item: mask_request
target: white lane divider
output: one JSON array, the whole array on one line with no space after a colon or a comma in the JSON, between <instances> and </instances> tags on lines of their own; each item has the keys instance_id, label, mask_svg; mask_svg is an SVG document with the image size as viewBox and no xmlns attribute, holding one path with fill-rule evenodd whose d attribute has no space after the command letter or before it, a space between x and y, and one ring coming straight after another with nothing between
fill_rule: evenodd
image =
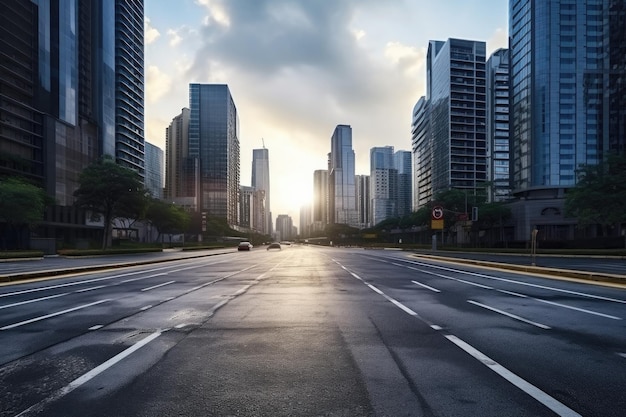
<instances>
[{"instance_id":1,"label":"white lane divider","mask_svg":"<svg viewBox=\"0 0 626 417\"><path fill-rule=\"evenodd\" d=\"M24 417L28 415L38 415L42 411L44 406L66 395L84 384L130 355L142 347L153 341L163 333L159 331L150 335L126 349L90 371L77 378L51 396L25 410L15 417Z\"/></svg>"},{"instance_id":2,"label":"white lane divider","mask_svg":"<svg viewBox=\"0 0 626 417\"><path fill-rule=\"evenodd\" d=\"M102 300L68 309L42 316L5 326L0 328L0 330L6 330L11 329L36 322L68 313L107 302L112 300L110 299Z\"/></svg>"},{"instance_id":3,"label":"white lane divider","mask_svg":"<svg viewBox=\"0 0 626 417\"><path fill-rule=\"evenodd\" d=\"M532 321L510 313L472 300L467 300L468 303L472 304L491 311L495 312L525 323L544 329L550 329L550 327L546 325Z\"/></svg>"},{"instance_id":4,"label":"white lane divider","mask_svg":"<svg viewBox=\"0 0 626 417\"><path fill-rule=\"evenodd\" d=\"M60 297L71 294L72 293L63 293L59 294L49 296L43 297L42 297L35 299L28 300L20 302L16 302L11 304L0 306L0 309L4 309L8 308L27 304L42 301Z\"/></svg>"},{"instance_id":5,"label":"white lane divider","mask_svg":"<svg viewBox=\"0 0 626 417\"><path fill-rule=\"evenodd\" d=\"M422 283L412 280L412 283L427 289L434 292L438 293L442 292L441 291L437 289Z\"/></svg>"},{"instance_id":6,"label":"white lane divider","mask_svg":"<svg viewBox=\"0 0 626 417\"><path fill-rule=\"evenodd\" d=\"M561 417L582 417L581 415L549 395L512 372L459 338L452 335L443 335L450 341L505 379L544 405Z\"/></svg>"},{"instance_id":7,"label":"white lane divider","mask_svg":"<svg viewBox=\"0 0 626 417\"><path fill-rule=\"evenodd\" d=\"M143 292L147 291L161 287L172 284L176 282L177 281L173 280L171 281L170 281L156 285L142 289L141 291Z\"/></svg>"}]
</instances>

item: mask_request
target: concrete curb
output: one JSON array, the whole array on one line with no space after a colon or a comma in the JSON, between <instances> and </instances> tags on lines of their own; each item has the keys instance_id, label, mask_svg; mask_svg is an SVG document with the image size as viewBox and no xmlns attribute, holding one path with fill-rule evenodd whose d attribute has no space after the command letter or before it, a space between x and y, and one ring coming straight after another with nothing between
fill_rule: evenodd
<instances>
[{"instance_id":1,"label":"concrete curb","mask_svg":"<svg viewBox=\"0 0 626 417\"><path fill-rule=\"evenodd\" d=\"M622 275L586 271L572 270L512 264L467 259L423 254L412 254L409 256L444 261L446 262L459 263L478 266L484 266L494 268L505 269L517 272L533 273L586 280L598 282L606 282L626 285L626 276Z\"/></svg>"}]
</instances>

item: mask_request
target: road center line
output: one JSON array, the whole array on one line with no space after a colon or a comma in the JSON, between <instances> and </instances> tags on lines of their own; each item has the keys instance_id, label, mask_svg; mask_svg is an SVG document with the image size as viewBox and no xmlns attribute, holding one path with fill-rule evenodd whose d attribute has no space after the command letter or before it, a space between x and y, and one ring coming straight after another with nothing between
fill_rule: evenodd
<instances>
[{"instance_id":1,"label":"road center line","mask_svg":"<svg viewBox=\"0 0 626 417\"><path fill-rule=\"evenodd\" d=\"M507 369L462 340L452 335L444 335L446 338L502 377L547 407L561 417L583 417L579 414L565 405Z\"/></svg>"},{"instance_id":2,"label":"road center line","mask_svg":"<svg viewBox=\"0 0 626 417\"><path fill-rule=\"evenodd\" d=\"M516 320L524 322L543 329L550 329L549 326L538 323L504 311L499 309L482 304L472 300L467 300L468 303L475 305L494 312L507 316Z\"/></svg>"},{"instance_id":3,"label":"road center line","mask_svg":"<svg viewBox=\"0 0 626 417\"><path fill-rule=\"evenodd\" d=\"M71 312L79 310L96 305L110 301L110 299L106 299L95 302L68 309L54 313L42 316L5 326L0 328L0 330L6 330L18 327L39 321L58 316Z\"/></svg>"},{"instance_id":4,"label":"road center line","mask_svg":"<svg viewBox=\"0 0 626 417\"><path fill-rule=\"evenodd\" d=\"M18 306L36 302L41 301L47 300L60 297L71 294L72 293L60 293L62 294L58 294L40 298L23 301L5 305L4 306L0 306L0 309L3 309Z\"/></svg>"}]
</instances>

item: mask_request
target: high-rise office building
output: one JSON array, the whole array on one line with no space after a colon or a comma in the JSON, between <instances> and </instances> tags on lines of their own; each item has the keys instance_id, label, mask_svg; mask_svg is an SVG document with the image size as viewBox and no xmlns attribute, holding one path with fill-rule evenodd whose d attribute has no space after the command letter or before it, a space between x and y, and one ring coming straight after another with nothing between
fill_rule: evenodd
<instances>
[{"instance_id":1,"label":"high-rise office building","mask_svg":"<svg viewBox=\"0 0 626 417\"><path fill-rule=\"evenodd\" d=\"M312 209L313 231L317 232L323 231L328 222L328 201L329 197L328 190L328 170L314 170L313 187L313 211Z\"/></svg>"},{"instance_id":2,"label":"high-rise office building","mask_svg":"<svg viewBox=\"0 0 626 417\"><path fill-rule=\"evenodd\" d=\"M356 201L355 174L355 155L352 146L352 128L348 125L337 125L331 138L331 149L329 161L329 223L334 224L346 224L354 227L358 226L357 222Z\"/></svg>"},{"instance_id":3,"label":"high-rise office building","mask_svg":"<svg viewBox=\"0 0 626 417\"><path fill-rule=\"evenodd\" d=\"M195 188L189 186L189 182L193 182L193 178L187 178L184 167L189 156L189 126L190 110L187 108L183 108L180 115L176 116L166 129L166 158L165 199L173 201L177 198L182 197L195 197Z\"/></svg>"},{"instance_id":4,"label":"high-rise office building","mask_svg":"<svg viewBox=\"0 0 626 417\"><path fill-rule=\"evenodd\" d=\"M223 84L190 84L189 156L199 160L200 180L199 209L208 215L226 219L229 225L237 225L238 213L238 202L240 187L240 162L239 125L236 107L228 86Z\"/></svg>"},{"instance_id":5,"label":"high-rise office building","mask_svg":"<svg viewBox=\"0 0 626 417\"><path fill-rule=\"evenodd\" d=\"M396 217L397 213L397 199L398 181L397 171L394 166L394 149L391 145L384 147L375 147L370 150L370 190L371 212L372 224L375 225L389 218Z\"/></svg>"},{"instance_id":6,"label":"high-rise office building","mask_svg":"<svg viewBox=\"0 0 626 417\"><path fill-rule=\"evenodd\" d=\"M70 241L76 238L91 237L94 229L86 226L85 214L73 208L73 193L78 187L79 176L83 169L101 155L111 155L121 164L144 174L143 101L143 0L119 0L103 2L81 1L16 0L0 2L0 47L4 53L0 68L0 113L0 131L0 175L26 177L43 188L57 203L47 209L43 223L37 232L38 236L62 238Z\"/></svg>"},{"instance_id":7,"label":"high-rise office building","mask_svg":"<svg viewBox=\"0 0 626 417\"><path fill-rule=\"evenodd\" d=\"M397 192L396 217L403 217L409 215L412 211L412 153L408 151L400 150L394 154L394 167L397 173Z\"/></svg>"},{"instance_id":8,"label":"high-rise office building","mask_svg":"<svg viewBox=\"0 0 626 417\"><path fill-rule=\"evenodd\" d=\"M413 176L413 210L417 211L421 207L426 205L433 198L432 187L432 136L430 130L430 107L426 97L421 97L413 108L412 119L412 132Z\"/></svg>"},{"instance_id":9,"label":"high-rise office building","mask_svg":"<svg viewBox=\"0 0 626 417\"><path fill-rule=\"evenodd\" d=\"M255 218L254 214L255 210L255 188L248 186L240 186L239 220L238 225L245 229L255 230L256 226L254 222Z\"/></svg>"},{"instance_id":10,"label":"high-rise office building","mask_svg":"<svg viewBox=\"0 0 626 417\"><path fill-rule=\"evenodd\" d=\"M517 220L516 239L528 239L531 229L537 227L545 239L571 238L575 230L574 221L562 217L562 204L565 191L576 184L576 170L583 164L596 164L612 151L623 153L626 149L626 32L623 27L626 20L626 2L614 0L518 0L509 2L511 88L511 118L510 123L512 154L511 169L513 195L523 198L514 207L514 216Z\"/></svg>"},{"instance_id":11,"label":"high-rise office building","mask_svg":"<svg viewBox=\"0 0 626 417\"><path fill-rule=\"evenodd\" d=\"M293 222L292 218L288 215L283 214L277 216L276 223L276 233L279 241L287 240L291 240L295 238Z\"/></svg>"},{"instance_id":12,"label":"high-rise office building","mask_svg":"<svg viewBox=\"0 0 626 417\"><path fill-rule=\"evenodd\" d=\"M307 238L311 236L313 220L312 222L312 208L311 203L300 207L300 217L299 221L300 227L300 238Z\"/></svg>"},{"instance_id":13,"label":"high-rise office building","mask_svg":"<svg viewBox=\"0 0 626 417\"><path fill-rule=\"evenodd\" d=\"M510 57L508 49L497 49L490 57L487 63L487 108L488 112L487 123L488 138L487 142L488 150L488 179L490 183L488 197L489 202L499 202L509 200L511 191L510 182L510 149L509 120L510 116L509 107L509 65Z\"/></svg>"},{"instance_id":14,"label":"high-rise office building","mask_svg":"<svg viewBox=\"0 0 626 417\"><path fill-rule=\"evenodd\" d=\"M271 219L270 196L270 182L269 159L269 150L264 147L261 149L253 149L252 168L252 186L258 191L263 191L264 201L262 201L260 206L255 209L259 211L258 216L260 217L261 223L257 225L259 233L271 235L272 231L271 228L272 224Z\"/></svg>"},{"instance_id":15,"label":"high-rise office building","mask_svg":"<svg viewBox=\"0 0 626 417\"><path fill-rule=\"evenodd\" d=\"M115 0L115 147L115 158L118 164L136 170L143 178L144 172L144 7L143 0Z\"/></svg>"},{"instance_id":16,"label":"high-rise office building","mask_svg":"<svg viewBox=\"0 0 626 417\"><path fill-rule=\"evenodd\" d=\"M145 144L145 176L144 180L146 189L150 192L151 196L156 199L163 199L164 171L164 153L162 149L146 141Z\"/></svg>"},{"instance_id":17,"label":"high-rise office building","mask_svg":"<svg viewBox=\"0 0 626 417\"><path fill-rule=\"evenodd\" d=\"M454 188L474 192L478 188L482 188L486 180L486 99L485 73L486 49L485 42L449 38L446 42L430 41L427 56L427 97L429 101L430 121L430 132L432 136L432 191L435 195L438 191Z\"/></svg>"},{"instance_id":18,"label":"high-rise office building","mask_svg":"<svg viewBox=\"0 0 626 417\"><path fill-rule=\"evenodd\" d=\"M371 214L370 181L370 175L355 175L357 207L357 222L359 228L368 228L372 226Z\"/></svg>"}]
</instances>

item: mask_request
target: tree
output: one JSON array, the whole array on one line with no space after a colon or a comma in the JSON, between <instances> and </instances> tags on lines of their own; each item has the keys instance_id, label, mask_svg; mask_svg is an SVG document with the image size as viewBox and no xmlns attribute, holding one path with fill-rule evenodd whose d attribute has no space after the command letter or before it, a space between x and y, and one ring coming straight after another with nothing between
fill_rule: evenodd
<instances>
[{"instance_id":1,"label":"tree","mask_svg":"<svg viewBox=\"0 0 626 417\"><path fill-rule=\"evenodd\" d=\"M181 207L159 200L153 199L149 204L146 211L146 218L158 231L157 241L161 236L163 234L168 234L184 232L186 231L190 223L190 215Z\"/></svg>"},{"instance_id":2,"label":"tree","mask_svg":"<svg viewBox=\"0 0 626 417\"><path fill-rule=\"evenodd\" d=\"M111 233L111 224L115 218L124 216L130 212L134 204L139 204L145 193L141 179L138 173L115 163L112 158L107 156L84 169L79 178L80 186L74 193L76 207L92 212L92 217L96 218L103 217L104 231L102 248L106 250Z\"/></svg>"},{"instance_id":3,"label":"tree","mask_svg":"<svg viewBox=\"0 0 626 417\"><path fill-rule=\"evenodd\" d=\"M16 236L16 243L18 248L22 247L23 243L20 237L24 229L32 228L43 220L45 206L52 202L42 189L18 178L8 178L0 181L0 224L4 223L7 230L0 234L5 237L11 234Z\"/></svg>"},{"instance_id":4,"label":"tree","mask_svg":"<svg viewBox=\"0 0 626 417\"><path fill-rule=\"evenodd\" d=\"M565 214L572 217L576 217L580 225L591 225L596 224L601 226L603 234L607 235L609 226L618 226L626 221L626 155L611 154L603 161L597 164L581 166L577 172L578 176L578 181L576 186L567 191L565 202Z\"/></svg>"}]
</instances>

